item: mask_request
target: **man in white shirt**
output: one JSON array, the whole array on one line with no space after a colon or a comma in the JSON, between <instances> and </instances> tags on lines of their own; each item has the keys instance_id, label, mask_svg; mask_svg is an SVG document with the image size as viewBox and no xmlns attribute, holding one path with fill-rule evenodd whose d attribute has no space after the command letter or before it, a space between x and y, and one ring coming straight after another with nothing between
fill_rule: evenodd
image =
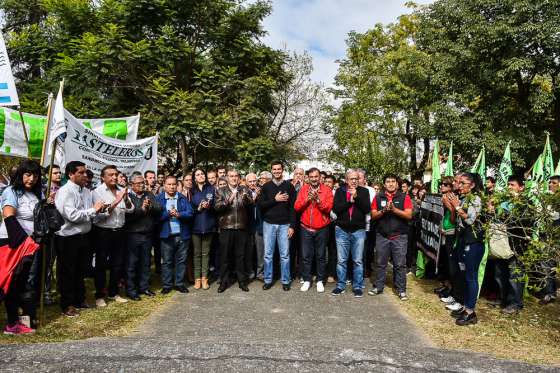
<instances>
[{"instance_id":1,"label":"man in white shirt","mask_svg":"<svg viewBox=\"0 0 560 373\"><path fill-rule=\"evenodd\" d=\"M125 221L125 213L134 211L134 207L129 197L127 188L122 188L117 184L118 176L118 171L115 165L107 165L101 171L101 183L93 192L93 202L103 202L105 207L94 221L95 272L96 304L100 308L106 306L104 290L106 285L106 269L110 270L109 282L107 290L109 299L122 303L128 302L118 294L119 282L124 276L124 261L126 250L126 238L123 228Z\"/></svg>"},{"instance_id":2,"label":"man in white shirt","mask_svg":"<svg viewBox=\"0 0 560 373\"><path fill-rule=\"evenodd\" d=\"M56 233L55 242L57 253L57 280L60 290L60 302L63 312L66 316L73 317L78 315L77 308L87 308L85 301L85 291L84 278L88 265L90 243L88 237L92 224L91 220L104 208L104 203L99 201L94 204L90 190L84 187L87 182L86 167L84 163L77 161L71 161L66 166L66 175L69 181L56 192L55 205L65 221L61 229Z\"/></svg>"}]
</instances>

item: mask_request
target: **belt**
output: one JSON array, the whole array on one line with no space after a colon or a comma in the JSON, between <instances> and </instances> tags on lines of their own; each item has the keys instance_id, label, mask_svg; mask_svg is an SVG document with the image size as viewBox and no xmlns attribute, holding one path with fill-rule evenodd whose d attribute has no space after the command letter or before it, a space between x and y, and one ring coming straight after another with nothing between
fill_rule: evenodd
<instances>
[{"instance_id":1,"label":"belt","mask_svg":"<svg viewBox=\"0 0 560 373\"><path fill-rule=\"evenodd\" d=\"M99 227L98 225L97 229L107 231L111 231L116 232L123 231L123 227L117 228L111 228Z\"/></svg>"}]
</instances>

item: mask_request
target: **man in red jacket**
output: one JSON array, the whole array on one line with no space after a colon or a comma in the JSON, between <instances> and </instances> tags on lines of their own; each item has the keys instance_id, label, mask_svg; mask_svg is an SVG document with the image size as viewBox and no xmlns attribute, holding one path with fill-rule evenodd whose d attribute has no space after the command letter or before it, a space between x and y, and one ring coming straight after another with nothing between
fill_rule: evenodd
<instances>
[{"instance_id":1,"label":"man in red jacket","mask_svg":"<svg viewBox=\"0 0 560 373\"><path fill-rule=\"evenodd\" d=\"M303 253L303 278L304 282L300 290L305 291L309 290L311 283L311 273L312 261L314 257L316 258L317 278L316 287L318 292L324 292L325 271L326 261L326 246L328 238L328 228L330 221L329 215L333 205L333 197L332 190L320 182L320 171L316 168L311 168L308 172L309 184L304 184L299 191L294 207L297 213L301 215L300 223L301 229L301 245Z\"/></svg>"}]
</instances>

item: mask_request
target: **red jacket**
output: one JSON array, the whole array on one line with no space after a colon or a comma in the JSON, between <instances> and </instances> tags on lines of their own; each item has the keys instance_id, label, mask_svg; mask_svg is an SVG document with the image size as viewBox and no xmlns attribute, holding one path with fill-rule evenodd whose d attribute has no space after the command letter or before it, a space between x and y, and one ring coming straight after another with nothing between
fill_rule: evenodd
<instances>
[{"instance_id":1,"label":"red jacket","mask_svg":"<svg viewBox=\"0 0 560 373\"><path fill-rule=\"evenodd\" d=\"M331 189L323 184L320 184L319 189L319 202L314 201L312 202L307 199L310 186L309 184L304 184L298 194L294 207L297 213L301 214L301 226L315 230L319 230L330 224L330 212L333 206L333 194Z\"/></svg>"}]
</instances>

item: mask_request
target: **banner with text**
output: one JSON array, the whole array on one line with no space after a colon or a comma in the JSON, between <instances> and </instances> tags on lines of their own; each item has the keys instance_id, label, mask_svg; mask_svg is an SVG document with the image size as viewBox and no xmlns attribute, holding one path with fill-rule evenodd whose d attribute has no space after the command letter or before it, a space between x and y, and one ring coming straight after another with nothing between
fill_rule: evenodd
<instances>
[{"instance_id":1,"label":"banner with text","mask_svg":"<svg viewBox=\"0 0 560 373\"><path fill-rule=\"evenodd\" d=\"M22 127L20 115L18 111L7 108L0 108L0 154L12 156L28 157L28 152ZM107 137L127 141L136 141L140 117L137 115L128 117L118 118L92 119L77 119L78 122L91 129ZM31 158L41 158L45 130L47 118L46 116L22 113L30 145L29 148ZM68 113L65 109L65 117Z\"/></svg>"},{"instance_id":2,"label":"banner with text","mask_svg":"<svg viewBox=\"0 0 560 373\"><path fill-rule=\"evenodd\" d=\"M442 196L438 194L428 194L422 202L420 210L421 218L421 230L420 241L423 251L430 257L435 260L437 259L440 246L440 235L444 212L444 209L442 201Z\"/></svg>"},{"instance_id":3,"label":"banner with text","mask_svg":"<svg viewBox=\"0 0 560 373\"><path fill-rule=\"evenodd\" d=\"M67 128L66 137L64 143L64 153L65 163L75 160L80 161L85 163L88 169L92 170L96 179L99 178L101 169L106 165L110 164L114 165L129 177L135 171L144 172L148 170L157 170L157 136L147 138L134 141L126 141L110 138L99 133L87 127L76 119L72 119L71 115L65 118Z\"/></svg>"}]
</instances>

